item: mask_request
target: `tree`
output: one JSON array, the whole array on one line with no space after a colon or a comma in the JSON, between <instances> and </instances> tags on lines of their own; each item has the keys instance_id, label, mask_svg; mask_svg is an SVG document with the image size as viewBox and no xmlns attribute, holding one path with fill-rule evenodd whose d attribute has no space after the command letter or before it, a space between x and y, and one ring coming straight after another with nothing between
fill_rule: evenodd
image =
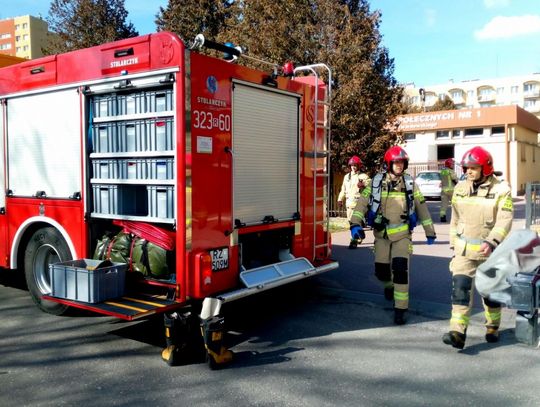
<instances>
[{"instance_id":1,"label":"tree","mask_svg":"<svg viewBox=\"0 0 540 407\"><path fill-rule=\"evenodd\" d=\"M370 168L378 165L385 149L395 141L397 136L394 117L400 113L403 90L393 77L394 64L386 48L381 46L380 23L380 13L370 11L368 0L278 0L220 1L170 0L166 9L161 11L156 22L159 28L171 30L190 40L200 31L209 38L222 42L230 41L246 49L246 55L281 65L286 61L292 61L298 66L322 61L332 68L334 82L332 106L332 148L334 169L341 169L352 154L360 155ZM262 69L273 69L267 65L248 58L241 63ZM212 5L207 7L200 3Z\"/></svg>"},{"instance_id":2,"label":"tree","mask_svg":"<svg viewBox=\"0 0 540 407\"><path fill-rule=\"evenodd\" d=\"M427 110L430 111L435 111L452 110L456 110L456 106L452 100L448 95L445 95L443 99L439 99Z\"/></svg>"},{"instance_id":3,"label":"tree","mask_svg":"<svg viewBox=\"0 0 540 407\"><path fill-rule=\"evenodd\" d=\"M226 22L234 12L235 8L235 3L230 0L170 0L165 8L161 7L156 17L155 23L158 31L170 31L178 34L184 41L187 45L199 33L203 34L206 38L214 39L218 36L219 32L225 28Z\"/></svg>"},{"instance_id":4,"label":"tree","mask_svg":"<svg viewBox=\"0 0 540 407\"><path fill-rule=\"evenodd\" d=\"M50 6L47 21L49 25L49 29L52 33L49 37L48 45L44 50L44 54L55 54L93 46L113 41L137 36L138 34L131 22L127 23L126 20L128 13L124 6L125 0L53 0Z\"/></svg>"}]
</instances>

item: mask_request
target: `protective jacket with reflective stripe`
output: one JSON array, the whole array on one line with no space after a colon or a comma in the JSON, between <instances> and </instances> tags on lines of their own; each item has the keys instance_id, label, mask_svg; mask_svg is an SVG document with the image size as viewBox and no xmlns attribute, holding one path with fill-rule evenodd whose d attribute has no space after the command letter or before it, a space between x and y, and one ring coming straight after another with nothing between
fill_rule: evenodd
<instances>
[{"instance_id":1,"label":"protective jacket with reflective stripe","mask_svg":"<svg viewBox=\"0 0 540 407\"><path fill-rule=\"evenodd\" d=\"M450 227L450 246L454 248L455 253L473 260L484 260L485 256L480 253L480 245L485 241L496 247L508 234L511 228L513 216L513 203L509 185L493 176L489 176L484 182L475 189L473 184L470 180L462 181L455 187L452 202L452 215Z\"/></svg>"},{"instance_id":2,"label":"protective jacket with reflective stripe","mask_svg":"<svg viewBox=\"0 0 540 407\"><path fill-rule=\"evenodd\" d=\"M446 168L445 168L440 171L441 179L441 187L443 192L452 192L454 189L454 185L457 184L457 177L455 173L452 169Z\"/></svg>"},{"instance_id":3,"label":"protective jacket with reflective stripe","mask_svg":"<svg viewBox=\"0 0 540 407\"><path fill-rule=\"evenodd\" d=\"M375 238L386 238L392 241L396 241L411 235L409 224L407 193L403 175L399 177L393 182L390 174L385 174L381 187L381 201L378 212L389 221L383 230L374 230L374 234ZM414 208L418 219L418 224L423 226L426 236L436 236L432 220L424 198L415 183L413 189ZM351 219L351 224L361 224L365 219L366 214L370 209L370 196L372 193L372 185L362 192Z\"/></svg>"},{"instance_id":4,"label":"protective jacket with reflective stripe","mask_svg":"<svg viewBox=\"0 0 540 407\"><path fill-rule=\"evenodd\" d=\"M345 197L347 208L354 208L360 196L360 191L358 185L361 180L365 186L369 186L370 182L370 179L368 175L363 173L358 172L354 173L350 172L345 175L340 192L338 196L338 202L342 201Z\"/></svg>"}]
</instances>

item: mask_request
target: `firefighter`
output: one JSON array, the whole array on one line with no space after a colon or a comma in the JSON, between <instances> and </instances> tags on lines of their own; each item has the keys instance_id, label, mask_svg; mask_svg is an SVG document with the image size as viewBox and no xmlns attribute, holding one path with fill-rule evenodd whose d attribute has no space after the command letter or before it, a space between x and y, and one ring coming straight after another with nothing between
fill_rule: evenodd
<instances>
[{"instance_id":1,"label":"firefighter","mask_svg":"<svg viewBox=\"0 0 540 407\"><path fill-rule=\"evenodd\" d=\"M410 175L405 173L408 166L409 157L404 149L398 146L393 146L387 150L384 156L386 170L376 175L372 180L371 185L363 191L351 219L351 231L362 232L362 223L365 219L368 225L374 229L375 275L382 283L384 287L384 295L387 300L394 300L394 322L398 325L404 324L409 301L409 278L408 267L410 255L412 251L412 231L418 222L423 226L427 239L427 244L433 244L436 236L432 220L423 196Z\"/></svg>"},{"instance_id":2,"label":"firefighter","mask_svg":"<svg viewBox=\"0 0 540 407\"><path fill-rule=\"evenodd\" d=\"M347 214L347 218L350 222L353 211L360 196L361 191L370 184L370 179L368 175L360 172L360 171L363 166L361 159L356 155L349 158L348 165L350 168L350 172L344 177L341 190L338 196L338 206L343 207L343 200L345 199ZM365 235L351 235L351 241L350 239L349 249L355 249L363 239Z\"/></svg>"},{"instance_id":3,"label":"firefighter","mask_svg":"<svg viewBox=\"0 0 540 407\"><path fill-rule=\"evenodd\" d=\"M454 171L454 167L455 163L453 158L447 158L444 163L445 167L440 171L442 185L441 186L441 197L440 220L443 223L447 221L446 216L447 211L448 207L453 195L454 187L457 183L457 177Z\"/></svg>"},{"instance_id":4,"label":"firefighter","mask_svg":"<svg viewBox=\"0 0 540 407\"><path fill-rule=\"evenodd\" d=\"M497 179L494 175L492 155L482 147L475 147L465 152L461 164L467 179L458 183L454 190L451 207L452 211L450 226L450 245L454 252L454 256L449 264L452 275L452 310L450 322L450 331L443 335L443 342L456 348L463 349L466 338L466 333L473 302L473 290L475 273L478 266L483 262L510 232L513 216L513 204L509 185ZM485 338L487 342L497 342L499 337L499 328L501 317L501 308L499 304L483 298L486 331Z\"/></svg>"}]
</instances>

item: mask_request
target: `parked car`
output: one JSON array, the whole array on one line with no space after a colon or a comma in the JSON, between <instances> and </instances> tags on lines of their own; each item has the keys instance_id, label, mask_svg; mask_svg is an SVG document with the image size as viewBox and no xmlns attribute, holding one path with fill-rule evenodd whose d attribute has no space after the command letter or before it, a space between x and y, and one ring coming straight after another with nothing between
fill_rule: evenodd
<instances>
[{"instance_id":1,"label":"parked car","mask_svg":"<svg viewBox=\"0 0 540 407\"><path fill-rule=\"evenodd\" d=\"M440 199L441 197L442 183L440 173L437 171L426 171L420 172L416 175L415 181L419 189L423 195L427 199Z\"/></svg>"}]
</instances>

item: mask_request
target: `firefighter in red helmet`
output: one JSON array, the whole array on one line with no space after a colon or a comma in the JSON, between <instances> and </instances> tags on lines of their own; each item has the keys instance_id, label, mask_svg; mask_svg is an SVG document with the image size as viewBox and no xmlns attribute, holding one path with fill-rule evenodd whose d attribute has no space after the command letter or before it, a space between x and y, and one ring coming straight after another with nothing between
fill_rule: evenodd
<instances>
[{"instance_id":1,"label":"firefighter in red helmet","mask_svg":"<svg viewBox=\"0 0 540 407\"><path fill-rule=\"evenodd\" d=\"M362 230L362 224L365 220L374 230L375 276L383 283L385 299L394 301L394 322L399 325L404 324L409 302L409 275L408 271L410 254L412 250L412 231L418 222L423 226L427 239L427 244L433 244L436 237L434 227L424 198L410 175L405 173L408 166L409 157L403 148L396 145L387 150L384 156L386 170L376 175L372 180L371 185L362 192L360 198L351 218L351 232Z\"/></svg>"},{"instance_id":2,"label":"firefighter in red helmet","mask_svg":"<svg viewBox=\"0 0 540 407\"><path fill-rule=\"evenodd\" d=\"M370 180L369 176L361 171L363 164L360 158L356 155L349 158L348 165L351 171L345 175L339 195L337 200L340 207L343 205L343 199L345 202L347 213L347 219L350 221L353 211L360 196L361 191L370 184ZM362 235L356 236L353 235L349 245L349 249L355 249L363 239Z\"/></svg>"},{"instance_id":3,"label":"firefighter in red helmet","mask_svg":"<svg viewBox=\"0 0 540 407\"><path fill-rule=\"evenodd\" d=\"M453 158L449 158L444 161L444 168L440 170L441 180L441 196L440 219L441 222L447 222L446 215L448 207L453 195L454 187L457 183L457 178L456 174L454 170L455 163Z\"/></svg>"},{"instance_id":4,"label":"firefighter in red helmet","mask_svg":"<svg viewBox=\"0 0 540 407\"><path fill-rule=\"evenodd\" d=\"M499 180L494 176L493 160L491 154L482 147L474 147L464 154L461 164L467 179L458 183L455 187L451 205L452 211L449 236L454 255L450 263L450 270L452 274L452 309L449 332L443 334L443 342L461 350L465 346L466 334L473 302L473 289L476 270L509 233L513 217L513 204L510 187L507 183ZM487 342L497 342L501 316L501 305L483 298L486 331L485 338Z\"/></svg>"}]
</instances>

